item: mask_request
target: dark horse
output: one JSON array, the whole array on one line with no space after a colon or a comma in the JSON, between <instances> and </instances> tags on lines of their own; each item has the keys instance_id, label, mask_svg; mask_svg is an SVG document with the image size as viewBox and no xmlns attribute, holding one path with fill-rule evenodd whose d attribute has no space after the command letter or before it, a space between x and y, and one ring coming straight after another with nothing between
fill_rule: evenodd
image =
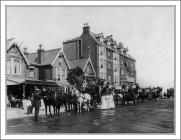
<instances>
[{"instance_id":1,"label":"dark horse","mask_svg":"<svg viewBox=\"0 0 181 140\"><path fill-rule=\"evenodd\" d=\"M52 116L51 111L51 106L53 106L54 115L59 115L60 110L60 106L62 106L65 102L62 100L65 99L61 97L63 96L57 91L53 90L52 91L49 87L46 91L45 87L42 91L42 95L45 107L45 113L47 116L47 108L49 108L49 112L50 116Z\"/></svg>"},{"instance_id":2,"label":"dark horse","mask_svg":"<svg viewBox=\"0 0 181 140\"><path fill-rule=\"evenodd\" d=\"M49 88L46 90L45 87L42 91L43 99L45 107L45 113L47 116L47 108L49 108L49 112L50 116L52 116L51 111L51 106L53 106L54 114L55 115L59 115L60 111L60 108L63 104L65 107L66 112L68 112L72 111L72 110L76 112L77 110L77 98L75 97L70 93L63 93L58 91L52 90Z\"/></svg>"}]
</instances>

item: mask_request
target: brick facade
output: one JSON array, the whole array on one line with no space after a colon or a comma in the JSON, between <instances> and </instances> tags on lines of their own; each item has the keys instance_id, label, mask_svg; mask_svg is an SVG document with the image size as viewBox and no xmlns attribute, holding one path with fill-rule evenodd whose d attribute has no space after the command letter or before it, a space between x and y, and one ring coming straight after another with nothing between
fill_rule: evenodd
<instances>
[{"instance_id":1,"label":"brick facade","mask_svg":"<svg viewBox=\"0 0 181 140\"><path fill-rule=\"evenodd\" d=\"M67 58L72 59L80 59L89 57L89 53L94 68L96 72L96 76L102 78L111 83L111 85L119 86L123 84L132 84L136 83L136 76L135 59L128 54L128 50L124 47L122 43L117 44L117 42L113 39L112 35L104 37L103 33L97 34L92 33L90 30L90 26L86 24L83 28L83 32L82 35L76 38L63 42L63 50ZM74 42L80 42L78 41L82 42L78 45Z\"/></svg>"}]
</instances>

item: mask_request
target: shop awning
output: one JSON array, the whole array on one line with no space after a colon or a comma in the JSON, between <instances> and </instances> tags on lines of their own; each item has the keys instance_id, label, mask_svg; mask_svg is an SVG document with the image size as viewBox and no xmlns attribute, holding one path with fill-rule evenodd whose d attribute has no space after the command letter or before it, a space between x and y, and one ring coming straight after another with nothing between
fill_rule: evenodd
<instances>
[{"instance_id":1,"label":"shop awning","mask_svg":"<svg viewBox=\"0 0 181 140\"><path fill-rule=\"evenodd\" d=\"M36 80L27 80L22 83L23 84L37 85L48 86L56 86L58 85L54 82L47 81L49 82L46 81Z\"/></svg>"},{"instance_id":2,"label":"shop awning","mask_svg":"<svg viewBox=\"0 0 181 140\"><path fill-rule=\"evenodd\" d=\"M15 85L23 83L25 80L26 79L16 78L7 78L6 80L6 84L9 85Z\"/></svg>"},{"instance_id":3,"label":"shop awning","mask_svg":"<svg viewBox=\"0 0 181 140\"><path fill-rule=\"evenodd\" d=\"M59 86L70 86L71 88L72 85L66 82L57 82L56 84Z\"/></svg>"}]
</instances>

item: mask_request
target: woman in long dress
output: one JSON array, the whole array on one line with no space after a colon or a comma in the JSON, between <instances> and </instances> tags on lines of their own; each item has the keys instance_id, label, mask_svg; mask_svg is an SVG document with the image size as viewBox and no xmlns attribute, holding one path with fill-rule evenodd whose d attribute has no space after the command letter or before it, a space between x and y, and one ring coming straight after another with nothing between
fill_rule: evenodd
<instances>
[{"instance_id":1,"label":"woman in long dress","mask_svg":"<svg viewBox=\"0 0 181 140\"><path fill-rule=\"evenodd\" d=\"M109 108L115 108L115 106L114 99L112 94L110 94L109 97L110 100L108 101L110 101Z\"/></svg>"},{"instance_id":2,"label":"woman in long dress","mask_svg":"<svg viewBox=\"0 0 181 140\"><path fill-rule=\"evenodd\" d=\"M100 109L107 109L107 104L105 96L102 96L101 99L101 104Z\"/></svg>"}]
</instances>

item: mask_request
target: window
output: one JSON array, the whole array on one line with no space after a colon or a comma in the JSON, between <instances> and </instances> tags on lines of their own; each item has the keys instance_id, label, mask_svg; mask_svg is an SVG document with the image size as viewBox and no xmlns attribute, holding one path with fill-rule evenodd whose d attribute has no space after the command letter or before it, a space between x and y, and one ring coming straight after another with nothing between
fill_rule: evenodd
<instances>
[{"instance_id":1,"label":"window","mask_svg":"<svg viewBox=\"0 0 181 140\"><path fill-rule=\"evenodd\" d=\"M18 59L14 59L14 74L16 75L20 75L21 73L21 61Z\"/></svg>"},{"instance_id":2,"label":"window","mask_svg":"<svg viewBox=\"0 0 181 140\"><path fill-rule=\"evenodd\" d=\"M106 79L106 73L103 73L103 79L107 80Z\"/></svg>"},{"instance_id":3,"label":"window","mask_svg":"<svg viewBox=\"0 0 181 140\"><path fill-rule=\"evenodd\" d=\"M111 56L111 52L109 50L107 53L109 57Z\"/></svg>"},{"instance_id":4,"label":"window","mask_svg":"<svg viewBox=\"0 0 181 140\"><path fill-rule=\"evenodd\" d=\"M114 56L114 60L117 60L116 55L116 53L114 53L113 56Z\"/></svg>"},{"instance_id":5,"label":"window","mask_svg":"<svg viewBox=\"0 0 181 140\"><path fill-rule=\"evenodd\" d=\"M57 68L56 69L56 79L59 81L66 80L67 76L67 69Z\"/></svg>"},{"instance_id":6,"label":"window","mask_svg":"<svg viewBox=\"0 0 181 140\"><path fill-rule=\"evenodd\" d=\"M124 70L121 70L121 75L125 75L124 72Z\"/></svg>"},{"instance_id":7,"label":"window","mask_svg":"<svg viewBox=\"0 0 181 140\"><path fill-rule=\"evenodd\" d=\"M117 52L116 56L118 62L119 60L119 54Z\"/></svg>"},{"instance_id":8,"label":"window","mask_svg":"<svg viewBox=\"0 0 181 140\"><path fill-rule=\"evenodd\" d=\"M108 75L108 81L111 82L111 77L112 76Z\"/></svg>"},{"instance_id":9,"label":"window","mask_svg":"<svg viewBox=\"0 0 181 140\"><path fill-rule=\"evenodd\" d=\"M103 68L104 67L103 63L103 59L100 59L100 68Z\"/></svg>"},{"instance_id":10,"label":"window","mask_svg":"<svg viewBox=\"0 0 181 140\"><path fill-rule=\"evenodd\" d=\"M118 66L119 65L115 64L115 69L114 67L115 72L118 71Z\"/></svg>"},{"instance_id":11,"label":"window","mask_svg":"<svg viewBox=\"0 0 181 140\"><path fill-rule=\"evenodd\" d=\"M67 69L62 69L62 79L65 80L67 79Z\"/></svg>"},{"instance_id":12,"label":"window","mask_svg":"<svg viewBox=\"0 0 181 140\"><path fill-rule=\"evenodd\" d=\"M105 61L104 59L104 66L106 69L107 64L106 66L107 62L106 59Z\"/></svg>"},{"instance_id":13,"label":"window","mask_svg":"<svg viewBox=\"0 0 181 140\"><path fill-rule=\"evenodd\" d=\"M128 62L125 62L124 65L127 69L128 67Z\"/></svg>"},{"instance_id":14,"label":"window","mask_svg":"<svg viewBox=\"0 0 181 140\"><path fill-rule=\"evenodd\" d=\"M103 44L103 38L101 36L100 41L100 43Z\"/></svg>"},{"instance_id":15,"label":"window","mask_svg":"<svg viewBox=\"0 0 181 140\"><path fill-rule=\"evenodd\" d=\"M115 77L114 82L116 84L120 83L119 82L118 77L119 79L119 77L115 75L114 79Z\"/></svg>"},{"instance_id":16,"label":"window","mask_svg":"<svg viewBox=\"0 0 181 140\"><path fill-rule=\"evenodd\" d=\"M11 74L11 59L8 59L7 62L7 74Z\"/></svg>"},{"instance_id":17,"label":"window","mask_svg":"<svg viewBox=\"0 0 181 140\"><path fill-rule=\"evenodd\" d=\"M29 71L29 77L34 77L34 68L30 68Z\"/></svg>"},{"instance_id":18,"label":"window","mask_svg":"<svg viewBox=\"0 0 181 140\"><path fill-rule=\"evenodd\" d=\"M56 78L59 82L60 80L60 69L58 68L56 68Z\"/></svg>"},{"instance_id":19,"label":"window","mask_svg":"<svg viewBox=\"0 0 181 140\"><path fill-rule=\"evenodd\" d=\"M65 80L66 76L65 75L66 71L65 73L65 69L62 69L62 78L60 79Z\"/></svg>"},{"instance_id":20,"label":"window","mask_svg":"<svg viewBox=\"0 0 181 140\"><path fill-rule=\"evenodd\" d=\"M103 74L104 73L100 73L100 78L103 79L104 79Z\"/></svg>"},{"instance_id":21,"label":"window","mask_svg":"<svg viewBox=\"0 0 181 140\"><path fill-rule=\"evenodd\" d=\"M110 48L110 41L108 41L107 44Z\"/></svg>"},{"instance_id":22,"label":"window","mask_svg":"<svg viewBox=\"0 0 181 140\"><path fill-rule=\"evenodd\" d=\"M100 55L103 55L103 49L104 48L100 47Z\"/></svg>"},{"instance_id":23,"label":"window","mask_svg":"<svg viewBox=\"0 0 181 140\"><path fill-rule=\"evenodd\" d=\"M19 59L10 58L12 59L8 59L7 62L7 74L20 75L21 75L21 60Z\"/></svg>"},{"instance_id":24,"label":"window","mask_svg":"<svg viewBox=\"0 0 181 140\"><path fill-rule=\"evenodd\" d=\"M108 63L108 64L108 68L110 71L111 67L110 63Z\"/></svg>"}]
</instances>

